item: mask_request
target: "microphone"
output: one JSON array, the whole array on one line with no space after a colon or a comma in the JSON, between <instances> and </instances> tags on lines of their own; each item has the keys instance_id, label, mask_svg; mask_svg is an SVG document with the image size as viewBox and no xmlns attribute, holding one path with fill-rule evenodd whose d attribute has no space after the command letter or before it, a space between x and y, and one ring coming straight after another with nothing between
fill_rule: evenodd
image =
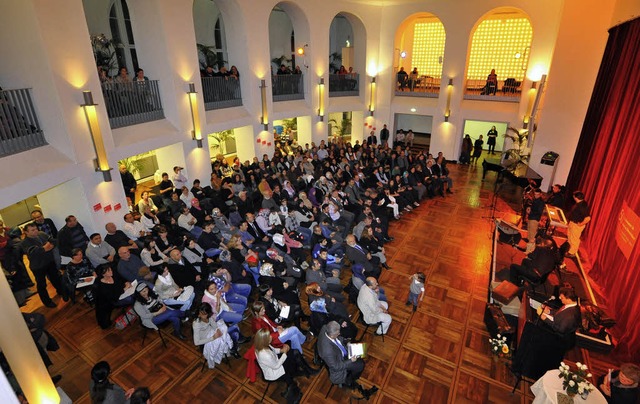
<instances>
[{"instance_id":1,"label":"microphone","mask_svg":"<svg viewBox=\"0 0 640 404\"><path fill-rule=\"evenodd\" d=\"M554 295L553 295L550 297L542 303L542 305L546 305L552 301L556 300L556 296Z\"/></svg>"}]
</instances>

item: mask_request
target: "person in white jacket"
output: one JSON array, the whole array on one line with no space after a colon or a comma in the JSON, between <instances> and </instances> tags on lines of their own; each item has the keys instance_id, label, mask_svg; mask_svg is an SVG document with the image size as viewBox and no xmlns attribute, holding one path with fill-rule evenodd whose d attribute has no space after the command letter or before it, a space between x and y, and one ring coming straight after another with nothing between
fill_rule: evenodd
<instances>
[{"instance_id":1,"label":"person in white jacket","mask_svg":"<svg viewBox=\"0 0 640 404\"><path fill-rule=\"evenodd\" d=\"M285 344L280 348L274 348L270 345L272 338L269 330L265 328L258 330L254 338L254 345L256 358L264 377L268 381L275 381L282 380L287 384L287 388L283 396L289 395L293 392L299 392L299 388L293 378L297 373L297 367L295 361L294 356L290 351L291 349L289 345Z\"/></svg>"},{"instance_id":2,"label":"person in white jacket","mask_svg":"<svg viewBox=\"0 0 640 404\"><path fill-rule=\"evenodd\" d=\"M194 344L197 346L203 345L203 355L207 362L209 368L213 369L216 364L220 364L223 358L230 353L236 358L240 357L228 331L227 326L223 320L216 321L210 305L205 304L200 307L197 319L192 323Z\"/></svg>"}]
</instances>

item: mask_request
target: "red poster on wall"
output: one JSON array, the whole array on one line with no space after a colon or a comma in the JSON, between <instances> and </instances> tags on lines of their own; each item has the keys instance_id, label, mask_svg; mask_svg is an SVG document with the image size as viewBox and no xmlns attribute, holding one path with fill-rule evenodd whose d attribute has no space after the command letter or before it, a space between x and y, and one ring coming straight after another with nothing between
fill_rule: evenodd
<instances>
[{"instance_id":1,"label":"red poster on wall","mask_svg":"<svg viewBox=\"0 0 640 404\"><path fill-rule=\"evenodd\" d=\"M637 241L638 236L640 232L640 217L628 205L626 201L624 201L618 219L618 225L616 229L615 238L618 246L627 260L630 256Z\"/></svg>"},{"instance_id":2,"label":"red poster on wall","mask_svg":"<svg viewBox=\"0 0 640 404\"><path fill-rule=\"evenodd\" d=\"M99 211L103 208L102 207L101 203L97 203L99 204L95 204L93 207L94 212L98 212Z\"/></svg>"},{"instance_id":3,"label":"red poster on wall","mask_svg":"<svg viewBox=\"0 0 640 404\"><path fill-rule=\"evenodd\" d=\"M120 203L118 203L114 205L113 208L114 211L119 211L122 207Z\"/></svg>"},{"instance_id":4,"label":"red poster on wall","mask_svg":"<svg viewBox=\"0 0 640 404\"><path fill-rule=\"evenodd\" d=\"M103 210L104 210L105 213L107 213L111 211L112 210L112 206L110 205L106 205Z\"/></svg>"}]
</instances>

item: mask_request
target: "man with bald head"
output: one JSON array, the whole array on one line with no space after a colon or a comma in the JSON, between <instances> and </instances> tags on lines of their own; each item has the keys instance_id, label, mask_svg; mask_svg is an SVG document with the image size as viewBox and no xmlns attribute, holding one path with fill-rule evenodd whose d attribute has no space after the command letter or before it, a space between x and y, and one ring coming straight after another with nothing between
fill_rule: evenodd
<instances>
[{"instance_id":1,"label":"man with bald head","mask_svg":"<svg viewBox=\"0 0 640 404\"><path fill-rule=\"evenodd\" d=\"M104 241L117 250L121 247L124 246L128 247L130 250L133 249L135 254L139 256L138 247L135 242L128 237L123 231L117 229L116 225L112 222L108 222L105 226L107 233L105 237L104 236Z\"/></svg>"},{"instance_id":2,"label":"man with bald head","mask_svg":"<svg viewBox=\"0 0 640 404\"><path fill-rule=\"evenodd\" d=\"M118 274L124 279L129 282L138 281L138 283L145 282L152 290L154 286L155 273L150 271L148 267L145 266L140 257L132 254L127 246L121 246L118 250L118 255L120 259L118 263L117 270Z\"/></svg>"},{"instance_id":3,"label":"man with bald head","mask_svg":"<svg viewBox=\"0 0 640 404\"><path fill-rule=\"evenodd\" d=\"M392 321L391 316L387 313L388 307L388 302L380 301L378 297L378 291L379 289L377 280L371 276L365 279L365 284L361 287L358 295L357 304L363 316L363 320L368 324L382 323L376 331L376 335L386 334Z\"/></svg>"}]
</instances>

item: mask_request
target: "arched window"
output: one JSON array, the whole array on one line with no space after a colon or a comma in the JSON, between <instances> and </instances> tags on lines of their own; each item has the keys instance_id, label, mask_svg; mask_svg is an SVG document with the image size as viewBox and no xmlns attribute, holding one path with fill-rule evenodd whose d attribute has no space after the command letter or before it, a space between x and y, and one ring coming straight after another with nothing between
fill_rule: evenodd
<instances>
[{"instance_id":1,"label":"arched window","mask_svg":"<svg viewBox=\"0 0 640 404\"><path fill-rule=\"evenodd\" d=\"M512 95L517 96L525 76L528 64L533 32L528 17L518 10L500 10L489 15L480 22L472 34L468 60L467 77L467 94L478 90L482 91L480 95ZM497 83L495 88L487 89L488 75L494 70L497 77Z\"/></svg>"},{"instance_id":2,"label":"arched window","mask_svg":"<svg viewBox=\"0 0 640 404\"><path fill-rule=\"evenodd\" d=\"M442 69L446 37L444 26L436 16L428 13L421 13L410 17L400 27L396 35L395 58L395 66L396 72L403 70L407 75L398 75L396 95L402 95L406 89L428 97L438 97L442 73Z\"/></svg>"},{"instance_id":3,"label":"arched window","mask_svg":"<svg viewBox=\"0 0 640 404\"><path fill-rule=\"evenodd\" d=\"M116 53L120 67L126 66L131 75L139 67L138 62L133 33L131 20L126 2L126 0L115 0L111 7L109 17L109 22L111 31L111 35L116 45Z\"/></svg>"}]
</instances>

